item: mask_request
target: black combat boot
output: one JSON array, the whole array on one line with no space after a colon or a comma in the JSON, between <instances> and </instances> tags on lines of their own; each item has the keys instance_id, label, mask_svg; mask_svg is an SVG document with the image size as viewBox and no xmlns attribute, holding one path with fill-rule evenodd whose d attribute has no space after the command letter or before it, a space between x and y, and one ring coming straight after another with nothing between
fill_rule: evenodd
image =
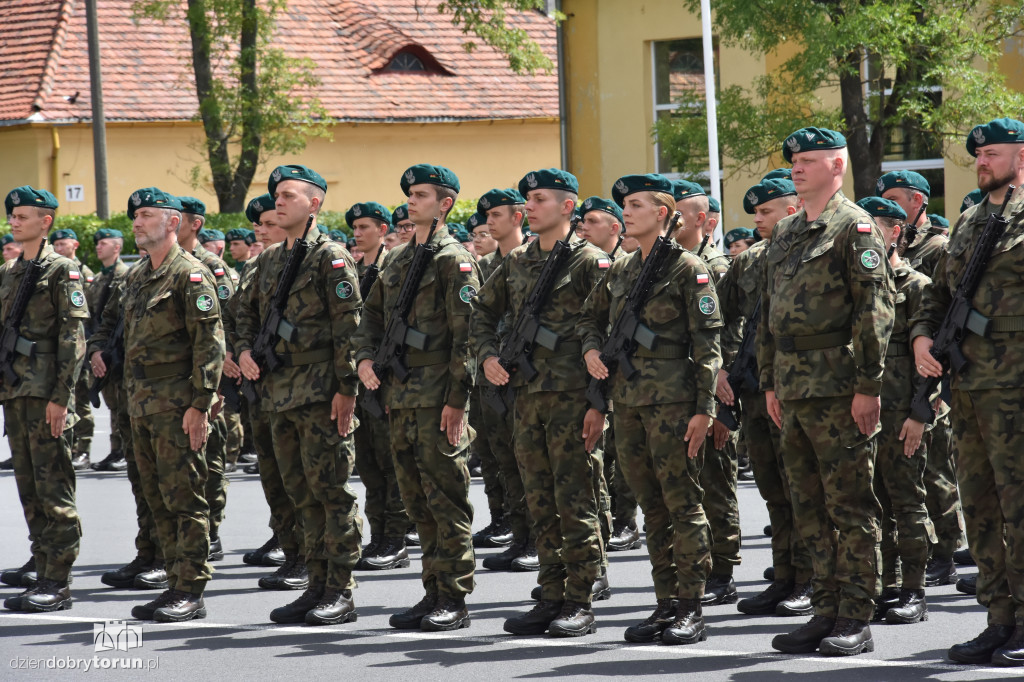
<instances>
[{"instance_id":1,"label":"black combat boot","mask_svg":"<svg viewBox=\"0 0 1024 682\"><path fill-rule=\"evenodd\" d=\"M636 643L649 643L660 639L663 631L674 623L679 601L673 598L657 599L657 605L653 613L643 621L626 629L624 636L626 641Z\"/></svg>"},{"instance_id":2,"label":"black combat boot","mask_svg":"<svg viewBox=\"0 0 1024 682\"><path fill-rule=\"evenodd\" d=\"M769 582L775 582L775 570L774 566L769 566L762 572L763 579Z\"/></svg>"},{"instance_id":3,"label":"black combat boot","mask_svg":"<svg viewBox=\"0 0 1024 682\"><path fill-rule=\"evenodd\" d=\"M112 471L120 472L127 470L127 463L124 455L122 451L112 451L104 459L91 465L92 470L101 472Z\"/></svg>"},{"instance_id":4,"label":"black combat boot","mask_svg":"<svg viewBox=\"0 0 1024 682\"><path fill-rule=\"evenodd\" d=\"M989 625L982 633L970 641L952 646L948 651L949 659L956 662L968 664L979 664L983 665L992 663L994 654L1009 643L1015 632L1016 628L1011 625Z\"/></svg>"},{"instance_id":5,"label":"black combat boot","mask_svg":"<svg viewBox=\"0 0 1024 682\"><path fill-rule=\"evenodd\" d=\"M813 590L811 583L796 583L791 594L777 605L775 612L777 616L804 616L813 614L813 606L811 602L811 597Z\"/></svg>"},{"instance_id":6,"label":"black combat boot","mask_svg":"<svg viewBox=\"0 0 1024 682\"><path fill-rule=\"evenodd\" d=\"M210 537L210 548L208 560L212 562L223 560L224 556L223 546L221 540L219 537Z\"/></svg>"},{"instance_id":7,"label":"black combat boot","mask_svg":"<svg viewBox=\"0 0 1024 682\"><path fill-rule=\"evenodd\" d=\"M699 600L702 606L737 603L738 596L732 576L711 575L705 584L704 596Z\"/></svg>"},{"instance_id":8,"label":"black combat boot","mask_svg":"<svg viewBox=\"0 0 1024 682\"><path fill-rule=\"evenodd\" d=\"M512 563L514 559L524 554L529 543L524 540L520 541L516 540L511 543L506 550L494 555L484 558L482 564L485 569L496 571L508 571L512 569Z\"/></svg>"},{"instance_id":9,"label":"black combat boot","mask_svg":"<svg viewBox=\"0 0 1024 682\"><path fill-rule=\"evenodd\" d=\"M151 570L136 575L134 582L134 586L138 589L157 589L166 590L168 587L168 579L164 560L158 560L153 563Z\"/></svg>"},{"instance_id":10,"label":"black combat boot","mask_svg":"<svg viewBox=\"0 0 1024 682\"><path fill-rule=\"evenodd\" d=\"M510 528L505 519L503 511L499 510L491 510L491 522L478 532L473 534L473 547L480 548L502 547L507 546L513 541Z\"/></svg>"},{"instance_id":11,"label":"black combat boot","mask_svg":"<svg viewBox=\"0 0 1024 682\"><path fill-rule=\"evenodd\" d=\"M43 577L29 594L24 595L22 602L22 610L29 612L48 612L72 609L72 600L68 581L59 581Z\"/></svg>"},{"instance_id":12,"label":"black combat boot","mask_svg":"<svg viewBox=\"0 0 1024 682\"><path fill-rule=\"evenodd\" d=\"M305 590L309 585L308 570L303 558L295 556L290 558L272 574L259 579L258 584L260 588L272 590Z\"/></svg>"},{"instance_id":13,"label":"black combat boot","mask_svg":"<svg viewBox=\"0 0 1024 682\"><path fill-rule=\"evenodd\" d=\"M507 619L504 624L504 631L517 635L537 635L545 633L552 621L560 616L564 601L551 601L541 600L529 611L524 614Z\"/></svg>"},{"instance_id":14,"label":"black combat boot","mask_svg":"<svg viewBox=\"0 0 1024 682\"><path fill-rule=\"evenodd\" d=\"M419 532L413 523L405 535L405 542L407 546L420 546Z\"/></svg>"},{"instance_id":15,"label":"black combat boot","mask_svg":"<svg viewBox=\"0 0 1024 682\"><path fill-rule=\"evenodd\" d=\"M4 608L13 611L24 611L24 599L34 593L38 588L38 583L36 586L30 587L23 591L21 594L7 598L4 602Z\"/></svg>"},{"instance_id":16,"label":"black combat boot","mask_svg":"<svg viewBox=\"0 0 1024 682\"><path fill-rule=\"evenodd\" d=\"M976 595L977 589L977 574L975 574L958 579L955 586L956 590L962 593L970 595Z\"/></svg>"},{"instance_id":17,"label":"black combat boot","mask_svg":"<svg viewBox=\"0 0 1024 682\"><path fill-rule=\"evenodd\" d=\"M360 559L355 566L355 570L365 570L365 563L368 558L376 557L378 549L383 541L383 536L371 532L371 538L369 543L362 548Z\"/></svg>"},{"instance_id":18,"label":"black combat boot","mask_svg":"<svg viewBox=\"0 0 1024 682\"><path fill-rule=\"evenodd\" d=\"M849 656L874 651L874 644L868 622L839 616L831 633L821 640L818 651L824 656Z\"/></svg>"},{"instance_id":19,"label":"black combat boot","mask_svg":"<svg viewBox=\"0 0 1024 682\"><path fill-rule=\"evenodd\" d=\"M885 587L875 601L875 607L871 622L885 622L887 613L899 604L901 590L897 587Z\"/></svg>"},{"instance_id":20,"label":"black combat boot","mask_svg":"<svg viewBox=\"0 0 1024 682\"><path fill-rule=\"evenodd\" d=\"M270 618L274 623L285 624L304 623L307 613L318 606L325 591L325 584L310 583L306 590L294 601L284 606L273 609L270 614Z\"/></svg>"},{"instance_id":21,"label":"black combat boot","mask_svg":"<svg viewBox=\"0 0 1024 682\"><path fill-rule=\"evenodd\" d=\"M450 631L470 627L471 621L464 597L455 598L445 595L441 595L432 611L421 619L420 628L424 631Z\"/></svg>"},{"instance_id":22,"label":"black combat boot","mask_svg":"<svg viewBox=\"0 0 1024 682\"><path fill-rule=\"evenodd\" d=\"M955 564L963 566L971 566L976 565L976 563L969 547L968 547L954 551L953 558Z\"/></svg>"},{"instance_id":23,"label":"black combat boot","mask_svg":"<svg viewBox=\"0 0 1024 682\"><path fill-rule=\"evenodd\" d=\"M19 587L23 586L23 579L26 575L31 575L35 580L36 572L36 568L34 556L32 556L21 568L4 571L0 575L0 582L15 587ZM26 587L32 586L30 585L24 585Z\"/></svg>"},{"instance_id":24,"label":"black combat boot","mask_svg":"<svg viewBox=\"0 0 1024 682\"><path fill-rule=\"evenodd\" d=\"M399 629L420 629L423 618L428 614L432 613L439 600L438 593L427 593L417 604L405 611L397 614L393 614L389 619L389 625L394 628Z\"/></svg>"},{"instance_id":25,"label":"black combat boot","mask_svg":"<svg viewBox=\"0 0 1024 682\"><path fill-rule=\"evenodd\" d=\"M607 551L626 551L640 548L642 544L637 526L635 520L626 522L614 520L610 536L606 544Z\"/></svg>"},{"instance_id":26,"label":"black combat boot","mask_svg":"<svg viewBox=\"0 0 1024 682\"><path fill-rule=\"evenodd\" d=\"M517 572L524 572L539 571L540 567L538 552L534 542L529 542L523 552L518 556L512 559L510 570Z\"/></svg>"},{"instance_id":27,"label":"black combat boot","mask_svg":"<svg viewBox=\"0 0 1024 682\"><path fill-rule=\"evenodd\" d=\"M72 466L75 471L82 471L90 468L90 457L88 453L84 453L72 452Z\"/></svg>"},{"instance_id":28,"label":"black combat boot","mask_svg":"<svg viewBox=\"0 0 1024 682\"><path fill-rule=\"evenodd\" d=\"M900 589L898 604L889 608L885 616L885 622L892 624L910 624L928 620L928 612L924 589L918 590Z\"/></svg>"},{"instance_id":29,"label":"black combat boot","mask_svg":"<svg viewBox=\"0 0 1024 682\"><path fill-rule=\"evenodd\" d=\"M816 651L823 640L831 634L836 624L836 620L825 616L814 615L809 622L789 633L775 636L772 641L773 648L784 653L795 654L804 654Z\"/></svg>"},{"instance_id":30,"label":"black combat boot","mask_svg":"<svg viewBox=\"0 0 1024 682\"><path fill-rule=\"evenodd\" d=\"M352 597L351 590L340 590L326 589L314 608L305 613L305 622L309 625L328 625L355 622L358 616Z\"/></svg>"},{"instance_id":31,"label":"black combat boot","mask_svg":"<svg viewBox=\"0 0 1024 682\"><path fill-rule=\"evenodd\" d=\"M376 548L375 554L371 556L364 556L360 562L362 570L384 570L407 567L411 564L403 536L398 538L384 538Z\"/></svg>"},{"instance_id":32,"label":"black combat boot","mask_svg":"<svg viewBox=\"0 0 1024 682\"><path fill-rule=\"evenodd\" d=\"M599 573L592 586L591 593L592 601L600 601L609 599L611 595L611 590L606 569L602 568Z\"/></svg>"},{"instance_id":33,"label":"black combat boot","mask_svg":"<svg viewBox=\"0 0 1024 682\"><path fill-rule=\"evenodd\" d=\"M198 595L178 590L172 590L172 595L164 605L156 609L153 613L153 620L157 622L181 622L196 619L202 619L206 617L207 613L202 595Z\"/></svg>"},{"instance_id":34,"label":"black combat boot","mask_svg":"<svg viewBox=\"0 0 1024 682\"><path fill-rule=\"evenodd\" d=\"M270 539L257 549L245 553L242 558L243 562L248 565L265 566L281 566L284 562L283 552L280 551L280 543L275 533Z\"/></svg>"},{"instance_id":35,"label":"black combat boot","mask_svg":"<svg viewBox=\"0 0 1024 682\"><path fill-rule=\"evenodd\" d=\"M1011 638L1001 647L994 652L991 659L992 664L1003 667L1019 667L1024 666L1024 627L1017 625Z\"/></svg>"},{"instance_id":36,"label":"black combat boot","mask_svg":"<svg viewBox=\"0 0 1024 682\"><path fill-rule=\"evenodd\" d=\"M956 568L952 558L944 558L932 557L928 562L926 568L925 585L929 587L951 584L955 583L957 576Z\"/></svg>"},{"instance_id":37,"label":"black combat boot","mask_svg":"<svg viewBox=\"0 0 1024 682\"><path fill-rule=\"evenodd\" d=\"M142 573L152 570L154 566L154 560L151 558L144 558L140 556L136 556L130 563L115 570L104 572L101 577L101 582L106 585L117 588L130 588L134 586L136 576Z\"/></svg>"},{"instance_id":38,"label":"black combat boot","mask_svg":"<svg viewBox=\"0 0 1024 682\"><path fill-rule=\"evenodd\" d=\"M788 598L791 594L795 585L793 581L773 581L763 592L753 597L743 599L738 602L737 607L739 611L748 615L774 615L778 604Z\"/></svg>"},{"instance_id":39,"label":"black combat boot","mask_svg":"<svg viewBox=\"0 0 1024 682\"><path fill-rule=\"evenodd\" d=\"M587 635L596 632L596 627L594 615L590 605L577 602L565 601L557 618L551 621L548 628L548 634L554 637L577 637Z\"/></svg>"},{"instance_id":40,"label":"black combat boot","mask_svg":"<svg viewBox=\"0 0 1024 682\"><path fill-rule=\"evenodd\" d=\"M141 620L152 620L156 610L170 603L177 596L177 591L168 589L163 592L154 600L146 604L133 607L131 613L133 618Z\"/></svg>"},{"instance_id":41,"label":"black combat boot","mask_svg":"<svg viewBox=\"0 0 1024 682\"><path fill-rule=\"evenodd\" d=\"M703 620L700 600L696 599L678 600L677 609L674 621L662 631L661 640L664 644L692 644L707 639L706 628Z\"/></svg>"}]
</instances>

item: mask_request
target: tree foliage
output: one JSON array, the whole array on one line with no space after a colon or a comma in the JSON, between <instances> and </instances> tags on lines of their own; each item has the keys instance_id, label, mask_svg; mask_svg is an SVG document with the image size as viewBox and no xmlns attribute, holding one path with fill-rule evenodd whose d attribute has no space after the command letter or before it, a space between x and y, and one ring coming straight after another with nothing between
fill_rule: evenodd
<instances>
[{"instance_id":1,"label":"tree foliage","mask_svg":"<svg viewBox=\"0 0 1024 682\"><path fill-rule=\"evenodd\" d=\"M768 167L769 157L779 151L781 141L794 130L807 125L834 127L847 135L857 197L871 194L889 143L898 135L934 143L943 154L950 145L962 146L965 133L975 124L1024 110L1024 94L1007 88L1004 75L995 68L1009 38L1021 37L1024 3L1011 0L957 0L926 2L918 0L715 0L713 25L720 40L764 56L794 46L800 48L773 72L757 78L748 85L722 88L717 97L720 152L736 161L733 168ZM654 133L663 147L680 163L708 153L704 116L681 116L657 124ZM681 107L703 107L702 99L692 94L683 96ZM691 11L699 12L699 0L684 0ZM839 105L825 97L839 91Z\"/></svg>"},{"instance_id":2,"label":"tree foliage","mask_svg":"<svg viewBox=\"0 0 1024 682\"><path fill-rule=\"evenodd\" d=\"M546 6L545 0L446 0L438 4L437 11L441 14L451 14L453 25L462 27L463 33L475 35L486 43L506 56L513 71L532 74L541 71L550 73L555 66L525 30L508 24L507 17L508 10L519 11L544 10ZM468 41L463 46L471 53L477 46L473 41ZM556 21L564 20L564 15L556 13Z\"/></svg>"}]
</instances>

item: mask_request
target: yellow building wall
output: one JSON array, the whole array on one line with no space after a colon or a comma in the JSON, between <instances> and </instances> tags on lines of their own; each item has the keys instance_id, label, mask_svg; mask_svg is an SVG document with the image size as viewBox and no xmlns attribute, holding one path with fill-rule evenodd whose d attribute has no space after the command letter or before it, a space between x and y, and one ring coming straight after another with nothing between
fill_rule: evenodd
<instances>
[{"instance_id":1,"label":"yellow building wall","mask_svg":"<svg viewBox=\"0 0 1024 682\"><path fill-rule=\"evenodd\" d=\"M265 192L265 180L276 164L301 163L317 170L329 182L325 209L344 211L353 203L372 200L393 206L404 201L399 182L403 170L416 163L431 163L449 167L460 177L463 198L475 198L493 188L514 186L530 170L560 165L559 129L557 119L423 124L337 124L333 129L333 139L312 138L303 152L294 156L270 158L258 171L250 189L249 198ZM191 168L199 164L207 177L205 159L196 148L203 138L199 124L170 122L149 124L108 124L107 134L109 202L112 213L124 211L129 194L140 187L157 186L173 194L196 196L205 202L211 212L219 208L211 183L194 189L189 180ZM87 125L58 126L57 183L52 182L52 126L35 124L0 129L0 143L6 163L0 166L0 192L26 183L52 190L60 202L62 214L87 214L96 211L91 127ZM83 185L83 202L65 201L65 186Z\"/></svg>"}]
</instances>

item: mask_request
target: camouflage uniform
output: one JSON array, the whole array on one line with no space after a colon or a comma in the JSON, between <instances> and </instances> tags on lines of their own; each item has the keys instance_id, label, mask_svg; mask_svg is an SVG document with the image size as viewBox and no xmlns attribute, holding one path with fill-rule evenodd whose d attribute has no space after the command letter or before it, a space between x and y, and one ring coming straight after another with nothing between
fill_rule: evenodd
<instances>
[{"instance_id":1,"label":"camouflage uniform","mask_svg":"<svg viewBox=\"0 0 1024 682\"><path fill-rule=\"evenodd\" d=\"M71 464L71 438L76 419L73 391L84 359L85 345L83 325L89 317L80 274L73 262L59 255L47 243L42 252L42 274L31 296L19 329L20 336L36 343L34 356L13 355L12 369L21 378L17 386L0 385L0 400L3 404L5 429L11 450L18 493L26 520L38 577L63 582L67 580L79 550L81 527L75 504L75 474ZM0 314L6 319L26 270L25 259L19 258L0 270ZM68 422L61 436L54 439L44 417L48 401L68 408ZM31 259L35 254L23 256Z\"/></svg>"},{"instance_id":2,"label":"camouflage uniform","mask_svg":"<svg viewBox=\"0 0 1024 682\"><path fill-rule=\"evenodd\" d=\"M90 454L95 428L95 421L92 411L91 403L88 398L88 389L92 379L91 369L86 362L75 385L75 409L78 420L73 428L72 455L85 454ZM95 277L93 271L76 256L73 261L80 275L83 289L88 299ZM90 332L92 325L90 321L85 324Z\"/></svg>"},{"instance_id":3,"label":"camouflage uniform","mask_svg":"<svg viewBox=\"0 0 1024 682\"><path fill-rule=\"evenodd\" d=\"M599 574L604 557L595 487L595 460L585 452L580 434L588 404L585 398L587 376L575 331L583 303L608 266L608 260L600 250L580 242L573 244L573 250L540 315L540 323L561 339L555 352L537 346L531 358L539 374L526 385L520 375L512 374L511 383L517 390L514 421L514 447L524 486L540 563L538 579L544 600L590 604L592 584ZM484 285L476 301L476 310L472 323L473 346L479 363L498 354L498 326L508 313L515 320L548 256L536 241L512 250Z\"/></svg>"},{"instance_id":4,"label":"camouflage uniform","mask_svg":"<svg viewBox=\"0 0 1024 682\"><path fill-rule=\"evenodd\" d=\"M896 545L889 556L883 550L883 587L896 587L896 560L898 556L902 574L902 589L924 590L930 537L934 541L934 533L925 504L924 471L928 454L925 439L911 458L904 455L904 444L898 437L909 414L910 404L918 382L909 341L909 328L911 316L920 309L922 296L929 279L904 264L895 269L895 312L893 329L886 352L885 373L881 394L881 430L879 434L874 487L884 518L895 517Z\"/></svg>"},{"instance_id":5,"label":"camouflage uniform","mask_svg":"<svg viewBox=\"0 0 1024 682\"><path fill-rule=\"evenodd\" d=\"M182 430L182 419L189 406L207 412L213 403L224 360L224 336L213 278L202 263L175 245L157 269L146 256L126 276L123 300L125 323L125 373L136 460L144 494L153 515L171 589L200 595L211 575L209 564L209 507L204 497L208 472L203 450L191 450L188 436Z\"/></svg>"},{"instance_id":6,"label":"camouflage uniform","mask_svg":"<svg viewBox=\"0 0 1024 682\"><path fill-rule=\"evenodd\" d=\"M95 275L92 285L85 292L92 319L93 334L99 330L106 305L113 299L115 290L127 272L129 267L119 258L110 266L104 267L99 274ZM122 432L119 416L127 413L126 398L123 383L119 376L117 380L105 382L102 393L105 402L111 414L111 425L110 446L111 452L125 452L126 443L130 444L130 422L126 433ZM89 374L89 382L95 381Z\"/></svg>"},{"instance_id":7,"label":"camouflage uniform","mask_svg":"<svg viewBox=\"0 0 1024 682\"><path fill-rule=\"evenodd\" d=\"M355 432L355 460L360 478L366 490L365 515L369 523L372 538L402 538L409 529L410 521L405 509L395 472L395 465L391 454L390 435L387 420L372 418L366 415L361 405L357 404L356 411L362 426ZM357 266L360 280L370 264L363 262Z\"/></svg>"},{"instance_id":8,"label":"camouflage uniform","mask_svg":"<svg viewBox=\"0 0 1024 682\"><path fill-rule=\"evenodd\" d=\"M809 582L812 574L811 558L804 542L794 528L790 484L783 464L779 430L768 414L764 394L759 391L743 391L737 396L742 410L741 427L756 485L767 506L772 533L771 540L773 563L776 580L800 583ZM770 241L760 241L735 258L727 274L719 280L718 292L726 324L722 337L723 364L729 368L735 360L747 318L752 314L759 296L766 255Z\"/></svg>"},{"instance_id":9,"label":"camouflage uniform","mask_svg":"<svg viewBox=\"0 0 1024 682\"><path fill-rule=\"evenodd\" d=\"M988 609L988 624L1020 627L1024 621L1024 491L1024 460L1019 456L1024 446L1020 415L1024 396L1022 326L1022 282L1020 274L1024 260L1024 193L1019 188L1006 211L1010 224L995 247L971 303L977 312L993 320L993 328L987 338L968 332L960 348L968 362L966 368L952 377L952 403L953 447L971 552L978 566L977 601ZM967 210L958 220L947 249L940 256L920 314L915 317L910 338L922 335L932 337L943 319L961 275L990 213L1000 210L986 198L980 204Z\"/></svg>"},{"instance_id":10,"label":"camouflage uniform","mask_svg":"<svg viewBox=\"0 0 1024 682\"><path fill-rule=\"evenodd\" d=\"M437 249L422 278L408 318L409 325L428 336L427 350L406 349L405 361L411 373L404 384L390 374L382 383L383 402L389 407L391 448L398 484L410 519L416 524L422 548L422 580L426 593L459 600L474 589L475 558L471 535L473 508L469 501L468 447L473 435L467 427L459 444L453 447L444 432L438 432L443 406L466 410L476 368L469 355L468 338L472 300L480 285L477 262L441 225L437 229L428 244ZM364 359L372 359L383 336L416 246L413 241L386 254L378 279L365 302L363 319L352 343L357 364Z\"/></svg>"},{"instance_id":11,"label":"camouflage uniform","mask_svg":"<svg viewBox=\"0 0 1024 682\"><path fill-rule=\"evenodd\" d=\"M284 486L301 520L310 585L326 585L326 589L342 591L355 587L352 571L360 556L362 524L355 495L347 482L355 459L352 434L342 438L330 416L334 394L354 396L356 389L355 370L347 344L359 321L360 296L354 263L346 250L316 230L309 231L310 250L291 289L283 315L296 329L295 342L278 341L275 349L285 366L262 376L257 384L261 409L270 413L274 452ZM236 350L240 355L250 349L265 317L289 252L283 243L272 245L257 257L255 275L246 299L238 305Z\"/></svg>"},{"instance_id":12,"label":"camouflage uniform","mask_svg":"<svg viewBox=\"0 0 1024 682\"><path fill-rule=\"evenodd\" d=\"M838 192L830 199L818 219L808 223L804 209L778 222L767 250L762 293L762 321L758 330L758 361L761 389L774 391L782 409L781 449L791 488L795 525L811 553L814 573L812 602L815 614L829 618L841 617L866 622L872 617L876 579L876 544L880 540L878 503L872 490L876 440L860 433L850 411L853 394L880 395L885 350L893 322L893 280L881 234L868 214Z\"/></svg>"},{"instance_id":13,"label":"camouflage uniform","mask_svg":"<svg viewBox=\"0 0 1024 682\"><path fill-rule=\"evenodd\" d=\"M675 245L639 317L659 338L654 351L638 347L632 362L639 376L627 383L618 369L609 382L609 398L613 401L616 445L623 465L622 470L643 511L647 528L647 543L657 599L701 599L711 568L711 536L702 501L705 496L700 484L700 470L704 463L704 447L695 459L687 456L683 439L693 415L714 413L714 388L720 364L719 341L721 313L709 270L700 259ZM578 328L583 352L602 347L609 325L620 315L626 298L642 266L642 253L637 251L616 261L603 281L595 287L585 303Z\"/></svg>"}]
</instances>

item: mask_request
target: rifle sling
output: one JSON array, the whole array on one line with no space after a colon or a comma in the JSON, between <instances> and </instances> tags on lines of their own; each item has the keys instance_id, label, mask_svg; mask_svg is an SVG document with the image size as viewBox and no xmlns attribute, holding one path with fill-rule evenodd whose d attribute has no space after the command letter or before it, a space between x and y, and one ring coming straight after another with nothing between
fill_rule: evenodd
<instances>
[{"instance_id":1,"label":"rifle sling","mask_svg":"<svg viewBox=\"0 0 1024 682\"><path fill-rule=\"evenodd\" d=\"M171 377L173 376L184 377L190 376L193 368L192 362L186 361L176 362L142 366L143 365L132 365L132 376L138 380L148 380Z\"/></svg>"},{"instance_id":2,"label":"rifle sling","mask_svg":"<svg viewBox=\"0 0 1024 682\"><path fill-rule=\"evenodd\" d=\"M802 336L776 337L776 349L785 352L796 352L827 349L828 348L844 346L850 343L852 339L851 330L843 330L814 335Z\"/></svg>"},{"instance_id":3,"label":"rifle sling","mask_svg":"<svg viewBox=\"0 0 1024 682\"><path fill-rule=\"evenodd\" d=\"M563 342L557 344L556 350L550 350L542 346L535 346L532 356L535 359L548 359L558 357L573 355L582 355L582 346L580 342Z\"/></svg>"},{"instance_id":4,"label":"rifle sling","mask_svg":"<svg viewBox=\"0 0 1024 682\"><path fill-rule=\"evenodd\" d=\"M680 359L689 358L691 354L690 345L686 345L659 343L654 350L650 350L641 346L637 347L633 357L649 359Z\"/></svg>"},{"instance_id":5,"label":"rifle sling","mask_svg":"<svg viewBox=\"0 0 1024 682\"><path fill-rule=\"evenodd\" d=\"M278 356L284 367L291 367L307 365L323 362L332 361L334 356L332 348L327 347L296 353L280 353Z\"/></svg>"},{"instance_id":6,"label":"rifle sling","mask_svg":"<svg viewBox=\"0 0 1024 682\"><path fill-rule=\"evenodd\" d=\"M1024 331L1024 316L1002 316L998 317L993 317L989 318L991 325L989 329L989 333L997 333L1020 332Z\"/></svg>"}]
</instances>

